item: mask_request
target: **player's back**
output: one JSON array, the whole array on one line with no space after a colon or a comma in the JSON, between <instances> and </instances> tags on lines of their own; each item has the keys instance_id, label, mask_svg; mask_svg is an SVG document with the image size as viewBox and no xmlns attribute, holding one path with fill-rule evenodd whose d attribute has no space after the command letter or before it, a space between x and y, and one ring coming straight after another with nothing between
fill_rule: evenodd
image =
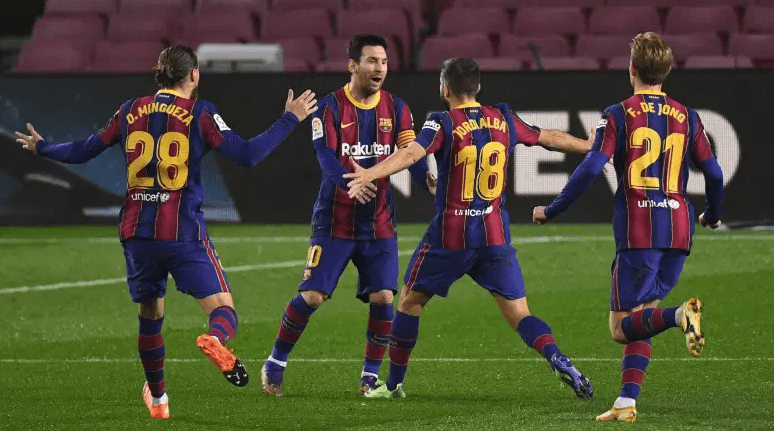
<instances>
[{"instance_id":1,"label":"player's back","mask_svg":"<svg viewBox=\"0 0 774 431\"><path fill-rule=\"evenodd\" d=\"M639 92L630 98L608 109L607 121L615 124L602 124L616 135L603 140L601 151L613 155L619 184L615 199L614 226L618 249L635 248L672 248L689 250L693 231L693 208L686 194L689 158L696 163L704 160L712 155L703 127L695 111L659 92Z\"/></svg>"},{"instance_id":2,"label":"player's back","mask_svg":"<svg viewBox=\"0 0 774 431\"><path fill-rule=\"evenodd\" d=\"M508 161L519 138L513 115L507 105L487 106L471 103L446 112L433 114L423 127L422 140L428 140L427 153L435 153L438 169L438 185L435 200L436 214L428 231L431 242L450 250L458 250L506 244L510 243L509 217L504 205Z\"/></svg>"},{"instance_id":3,"label":"player's back","mask_svg":"<svg viewBox=\"0 0 774 431\"><path fill-rule=\"evenodd\" d=\"M127 172L127 195L121 212L120 231L121 241L135 237L160 240L189 241L208 239L201 206L204 195L200 173L201 159L210 148L202 133L203 115L210 122L217 122L207 111L208 102L186 98L171 90L161 90L157 94L127 101L120 109L121 145L126 154Z\"/></svg>"}]
</instances>

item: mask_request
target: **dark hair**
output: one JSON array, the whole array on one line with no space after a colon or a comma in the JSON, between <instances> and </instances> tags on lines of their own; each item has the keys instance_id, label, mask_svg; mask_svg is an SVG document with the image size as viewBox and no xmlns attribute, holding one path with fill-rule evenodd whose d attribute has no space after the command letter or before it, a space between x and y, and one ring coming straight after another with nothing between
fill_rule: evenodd
<instances>
[{"instance_id":1,"label":"dark hair","mask_svg":"<svg viewBox=\"0 0 774 431\"><path fill-rule=\"evenodd\" d=\"M352 37L350 40L348 48L348 54L349 58L357 62L359 62L361 58L363 49L366 46L380 46L387 50L387 41L381 36L373 34L359 34Z\"/></svg>"},{"instance_id":2,"label":"dark hair","mask_svg":"<svg viewBox=\"0 0 774 431\"><path fill-rule=\"evenodd\" d=\"M191 70L198 68L198 60L196 55L190 47L182 45L174 45L165 49L160 53L157 64L153 69L155 73L155 80L160 87L165 88L170 88L184 80Z\"/></svg>"},{"instance_id":3,"label":"dark hair","mask_svg":"<svg viewBox=\"0 0 774 431\"><path fill-rule=\"evenodd\" d=\"M441 80L444 85L449 86L451 93L457 96L462 96L475 97L478 91L480 83L480 73L478 65L474 59L457 57L445 60L441 69Z\"/></svg>"},{"instance_id":4,"label":"dark hair","mask_svg":"<svg viewBox=\"0 0 774 431\"><path fill-rule=\"evenodd\" d=\"M671 66L674 59L671 48L667 42L660 36L653 32L647 32L636 35L631 44L631 61L643 83L650 85L662 84L671 70Z\"/></svg>"}]
</instances>

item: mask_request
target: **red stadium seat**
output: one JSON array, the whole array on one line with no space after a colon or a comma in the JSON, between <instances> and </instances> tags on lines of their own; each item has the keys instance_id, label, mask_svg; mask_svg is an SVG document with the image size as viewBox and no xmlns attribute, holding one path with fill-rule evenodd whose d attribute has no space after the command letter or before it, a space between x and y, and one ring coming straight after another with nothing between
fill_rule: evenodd
<instances>
[{"instance_id":1,"label":"red stadium seat","mask_svg":"<svg viewBox=\"0 0 774 431\"><path fill-rule=\"evenodd\" d=\"M410 19L411 28L414 29L414 35L417 36L417 30L424 27L423 12L423 0L392 0L388 1L380 0L354 0L349 2L348 8L351 10L368 11L374 10L395 9L403 11Z\"/></svg>"},{"instance_id":2,"label":"red stadium seat","mask_svg":"<svg viewBox=\"0 0 774 431\"><path fill-rule=\"evenodd\" d=\"M620 34L618 35L582 35L578 37L576 48L576 54L580 56L585 56L603 59L607 59L618 56L629 56L631 51L630 45L633 35L627 34Z\"/></svg>"},{"instance_id":3,"label":"red stadium seat","mask_svg":"<svg viewBox=\"0 0 774 431\"><path fill-rule=\"evenodd\" d=\"M288 12L274 12L264 15L261 26L261 39L270 41L281 39L312 36L323 38L328 38L333 36L333 31L330 16L328 11L324 9L312 9L310 10Z\"/></svg>"},{"instance_id":4,"label":"red stadium seat","mask_svg":"<svg viewBox=\"0 0 774 431\"><path fill-rule=\"evenodd\" d=\"M518 34L537 35L558 34L573 35L584 33L586 28L584 15L579 7L539 8L525 7L518 10L515 19L513 33Z\"/></svg>"},{"instance_id":5,"label":"red stadium seat","mask_svg":"<svg viewBox=\"0 0 774 431\"><path fill-rule=\"evenodd\" d=\"M226 10L217 12L209 12L201 14L194 14L187 16L183 19L183 39L190 40L196 38L204 42L225 42L233 40L243 42L248 42L256 40L255 21L252 14L236 10ZM212 40L208 40L201 38L202 34L212 38Z\"/></svg>"},{"instance_id":6,"label":"red stadium seat","mask_svg":"<svg viewBox=\"0 0 774 431\"><path fill-rule=\"evenodd\" d=\"M509 33L511 28L508 14L504 9L487 7L469 8L459 8L455 7L443 11L440 17L438 35L443 36L450 36L479 33L485 31L490 34Z\"/></svg>"},{"instance_id":7,"label":"red stadium seat","mask_svg":"<svg viewBox=\"0 0 774 431\"><path fill-rule=\"evenodd\" d=\"M349 38L333 38L324 40L324 58L327 60L334 60L347 62L348 58L348 54ZM387 56L388 54L388 68L391 70L401 70L401 59L395 48L394 43L388 43Z\"/></svg>"},{"instance_id":8,"label":"red stadium seat","mask_svg":"<svg viewBox=\"0 0 774 431\"><path fill-rule=\"evenodd\" d=\"M525 60L531 60L534 55L532 50L536 48L537 54L541 57L561 57L570 55L570 48L569 41L565 38L561 36L538 36L534 37L511 35L501 35L498 53L498 57L504 57L517 58Z\"/></svg>"},{"instance_id":9,"label":"red stadium seat","mask_svg":"<svg viewBox=\"0 0 774 431\"><path fill-rule=\"evenodd\" d=\"M766 7L751 5L746 10L743 20L743 31L749 33L774 33L774 7Z\"/></svg>"},{"instance_id":10,"label":"red stadium seat","mask_svg":"<svg viewBox=\"0 0 774 431\"><path fill-rule=\"evenodd\" d=\"M680 62L689 56L719 56L723 55L723 49L722 42L717 33L711 32L709 33L698 33L673 35L673 34L662 35L666 41L671 47L675 58Z\"/></svg>"},{"instance_id":11,"label":"red stadium seat","mask_svg":"<svg viewBox=\"0 0 774 431\"><path fill-rule=\"evenodd\" d=\"M349 74L346 60L328 60L321 62L317 63L314 67L315 72L338 73L350 75Z\"/></svg>"},{"instance_id":12,"label":"red stadium seat","mask_svg":"<svg viewBox=\"0 0 774 431\"><path fill-rule=\"evenodd\" d=\"M295 38L291 39L282 39L273 42L280 44L283 49L283 58L292 58L305 60L309 63L315 63L321 60L320 49L316 41L312 38Z\"/></svg>"},{"instance_id":13,"label":"red stadium seat","mask_svg":"<svg viewBox=\"0 0 774 431\"><path fill-rule=\"evenodd\" d=\"M774 6L774 0L757 0L757 2L755 2L759 5L766 6Z\"/></svg>"},{"instance_id":14,"label":"red stadium seat","mask_svg":"<svg viewBox=\"0 0 774 431\"><path fill-rule=\"evenodd\" d=\"M660 8L667 8L675 4L675 0L650 0L645 3L641 2L637 0L606 0L605 3L608 6L624 6L628 7L637 6L646 6Z\"/></svg>"},{"instance_id":15,"label":"red stadium seat","mask_svg":"<svg viewBox=\"0 0 774 431\"><path fill-rule=\"evenodd\" d=\"M395 51L400 57L404 65L408 65L411 46L411 30L408 19L402 12L395 10L375 11L342 11L338 13L337 20L338 36L343 38L365 33L374 33L379 34L387 38L391 45L395 45Z\"/></svg>"},{"instance_id":16,"label":"red stadium seat","mask_svg":"<svg viewBox=\"0 0 774 431\"><path fill-rule=\"evenodd\" d=\"M199 0L196 2L195 9L196 13L209 12L214 12L232 9L247 11L251 12L257 15L257 16L269 10L269 5L267 0Z\"/></svg>"},{"instance_id":17,"label":"red stadium seat","mask_svg":"<svg viewBox=\"0 0 774 431\"><path fill-rule=\"evenodd\" d=\"M649 6L611 6L597 8L592 11L589 20L589 32L596 34L626 34L632 37L638 33L648 31L661 32L660 20L657 8Z\"/></svg>"},{"instance_id":18,"label":"red stadium seat","mask_svg":"<svg viewBox=\"0 0 774 431\"><path fill-rule=\"evenodd\" d=\"M738 56L746 56L756 60L770 60L774 59L774 35L768 34L731 34L729 41L729 55Z\"/></svg>"},{"instance_id":19,"label":"red stadium seat","mask_svg":"<svg viewBox=\"0 0 774 431\"><path fill-rule=\"evenodd\" d=\"M159 54L166 46L159 41L139 42L119 42L103 41L97 47L94 63L91 70L97 72L143 72L150 73L157 62Z\"/></svg>"},{"instance_id":20,"label":"red stadium seat","mask_svg":"<svg viewBox=\"0 0 774 431\"><path fill-rule=\"evenodd\" d=\"M628 70L630 65L630 56L617 56L609 59L607 63L607 70Z\"/></svg>"},{"instance_id":21,"label":"red stadium seat","mask_svg":"<svg viewBox=\"0 0 774 431\"><path fill-rule=\"evenodd\" d=\"M600 63L594 58L588 57L546 57L541 60L546 70L600 70ZM535 70L540 68L534 60L530 64L530 69Z\"/></svg>"},{"instance_id":22,"label":"red stadium seat","mask_svg":"<svg viewBox=\"0 0 774 431\"><path fill-rule=\"evenodd\" d=\"M752 63L749 58L745 57L723 56L692 56L687 58L684 65L684 69L721 69L744 68L752 68Z\"/></svg>"},{"instance_id":23,"label":"red stadium seat","mask_svg":"<svg viewBox=\"0 0 774 431\"><path fill-rule=\"evenodd\" d=\"M147 14L169 13L172 14L188 14L192 12L193 0L122 0L120 3L120 7L119 11L122 13L131 11L136 12L143 12Z\"/></svg>"},{"instance_id":24,"label":"red stadium seat","mask_svg":"<svg viewBox=\"0 0 774 431\"><path fill-rule=\"evenodd\" d=\"M714 31L723 32L733 32L738 31L737 15L731 6L724 5L706 7L696 6L676 6L671 8L667 16L665 28L666 32L678 34Z\"/></svg>"},{"instance_id":25,"label":"red stadium seat","mask_svg":"<svg viewBox=\"0 0 774 431\"><path fill-rule=\"evenodd\" d=\"M306 60L297 58L291 58L283 57L283 68L285 72L296 73L310 73L311 69L310 63Z\"/></svg>"},{"instance_id":26,"label":"red stadium seat","mask_svg":"<svg viewBox=\"0 0 774 431\"><path fill-rule=\"evenodd\" d=\"M61 72L77 72L89 70L92 62L93 48L83 45L71 44L66 41L46 40L32 41L23 46L19 59L14 71L16 73Z\"/></svg>"},{"instance_id":27,"label":"red stadium seat","mask_svg":"<svg viewBox=\"0 0 774 431\"><path fill-rule=\"evenodd\" d=\"M456 0L454 7L480 7L484 4L488 7L495 7L513 10L522 7L585 7L583 8L600 6L604 4L606 0L585 0L581 1L575 0L487 0L485 3L480 0Z\"/></svg>"},{"instance_id":28,"label":"red stadium seat","mask_svg":"<svg viewBox=\"0 0 774 431\"><path fill-rule=\"evenodd\" d=\"M729 5L735 7L743 6L751 2L751 0L679 0L679 5L696 6L706 6L725 5Z\"/></svg>"},{"instance_id":29,"label":"red stadium seat","mask_svg":"<svg viewBox=\"0 0 774 431\"><path fill-rule=\"evenodd\" d=\"M47 0L45 6L45 15L69 15L94 14L109 15L114 14L117 10L118 4L118 0L80 0L76 1L70 0Z\"/></svg>"},{"instance_id":30,"label":"red stadium seat","mask_svg":"<svg viewBox=\"0 0 774 431\"><path fill-rule=\"evenodd\" d=\"M70 39L91 41L93 45L104 38L105 34L104 29L104 22L96 15L60 16L46 16L44 15L35 22L33 29L33 39Z\"/></svg>"},{"instance_id":31,"label":"red stadium seat","mask_svg":"<svg viewBox=\"0 0 774 431\"><path fill-rule=\"evenodd\" d=\"M490 41L486 35L480 34L451 37L435 37L426 39L421 49L419 70L440 70L443 61L449 58L456 57L485 58L493 57L494 51Z\"/></svg>"},{"instance_id":32,"label":"red stadium seat","mask_svg":"<svg viewBox=\"0 0 774 431\"><path fill-rule=\"evenodd\" d=\"M475 60L477 62L481 71L516 71L524 69L525 62L519 58L484 58Z\"/></svg>"},{"instance_id":33,"label":"red stadium seat","mask_svg":"<svg viewBox=\"0 0 774 431\"><path fill-rule=\"evenodd\" d=\"M343 8L343 0L273 0L272 4L274 11L282 12L306 10L311 9L326 9L332 11L336 11Z\"/></svg>"},{"instance_id":34,"label":"red stadium seat","mask_svg":"<svg viewBox=\"0 0 774 431\"><path fill-rule=\"evenodd\" d=\"M133 41L137 42L146 41L172 41L178 39L180 35L180 31L177 26L178 20L173 16L162 14L134 13L125 13L112 16L108 27L107 38L112 41Z\"/></svg>"}]
</instances>

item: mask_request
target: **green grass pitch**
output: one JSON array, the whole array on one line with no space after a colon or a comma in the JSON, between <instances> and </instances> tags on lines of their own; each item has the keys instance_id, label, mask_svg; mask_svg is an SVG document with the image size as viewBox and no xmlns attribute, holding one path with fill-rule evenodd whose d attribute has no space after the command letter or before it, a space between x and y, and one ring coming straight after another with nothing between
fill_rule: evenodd
<instances>
[{"instance_id":1,"label":"green grass pitch","mask_svg":"<svg viewBox=\"0 0 774 431\"><path fill-rule=\"evenodd\" d=\"M466 277L454 284L448 298L434 298L425 309L405 384L408 397L402 400L366 400L357 395L368 309L353 296L357 276L351 265L342 277L335 295L314 315L292 355L285 377L285 397L270 400L260 392L259 370L271 347L284 306L296 292L307 250L308 226L212 226L211 234L229 278L240 319L238 334L230 345L247 366L253 380L246 388L232 387L197 349L194 338L206 330L206 318L194 300L175 291L172 282L167 296L164 334L167 354L166 375L172 418L162 423L151 421L139 395L144 378L136 349L137 312L122 281L124 260L114 227L6 228L0 230L0 382L1 395L0 429L61 430L163 429L296 430L502 430L507 429L572 430L625 428L691 430L774 429L774 316L774 233L699 231L679 284L664 305L673 306L694 295L705 301L703 327L709 340L701 358L690 357L680 331L671 330L653 340L653 357L638 404L639 416L637 424L594 423L593 417L609 408L619 391L621 347L608 339L609 268L615 251L610 226L513 226L514 243L524 274L531 311L549 324L560 347L594 383L596 400L579 400L550 373L548 365L507 326L490 296ZM401 276L425 226L400 227Z\"/></svg>"}]
</instances>

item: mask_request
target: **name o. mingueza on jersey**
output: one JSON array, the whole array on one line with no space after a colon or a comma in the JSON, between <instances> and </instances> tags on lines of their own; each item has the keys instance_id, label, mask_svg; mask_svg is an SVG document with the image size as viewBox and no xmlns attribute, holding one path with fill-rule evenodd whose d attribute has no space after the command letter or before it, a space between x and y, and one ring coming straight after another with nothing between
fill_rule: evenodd
<instances>
[{"instance_id":1,"label":"name o. mingueza on jersey","mask_svg":"<svg viewBox=\"0 0 774 431\"><path fill-rule=\"evenodd\" d=\"M185 124L189 126L193 119L193 115L188 110L176 105L156 102L152 102L139 108L137 115L130 113L126 115L127 121L130 125L145 115L156 113L165 113L176 118Z\"/></svg>"}]
</instances>

